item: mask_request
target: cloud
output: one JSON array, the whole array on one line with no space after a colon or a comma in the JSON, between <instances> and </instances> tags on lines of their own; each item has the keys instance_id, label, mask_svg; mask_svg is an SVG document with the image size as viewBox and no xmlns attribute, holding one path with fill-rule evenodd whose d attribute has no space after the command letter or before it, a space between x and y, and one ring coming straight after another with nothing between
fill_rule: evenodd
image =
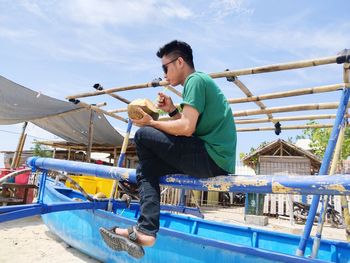
<instances>
[{"instance_id":1,"label":"cloud","mask_svg":"<svg viewBox=\"0 0 350 263\"><path fill-rule=\"evenodd\" d=\"M0 30L0 38L4 38L13 40L20 39L24 39L32 37L36 35L36 33L34 30L28 29L10 29L12 28L1 27Z\"/></svg>"},{"instance_id":2,"label":"cloud","mask_svg":"<svg viewBox=\"0 0 350 263\"><path fill-rule=\"evenodd\" d=\"M246 1L242 0L215 0L209 5L209 9L211 12L215 20L221 20L233 14L236 15L240 16L247 15L251 15L255 12L253 8L244 7L246 6Z\"/></svg>"},{"instance_id":3,"label":"cloud","mask_svg":"<svg viewBox=\"0 0 350 263\"><path fill-rule=\"evenodd\" d=\"M179 3L151 0L108 1L109 0L77 0L73 1L65 1L59 2L60 11L64 13L67 18L77 23L97 26L108 25L131 25L131 24L147 22L149 23L161 18L167 17L172 18L185 19L191 16L192 12L187 8Z\"/></svg>"},{"instance_id":4,"label":"cloud","mask_svg":"<svg viewBox=\"0 0 350 263\"><path fill-rule=\"evenodd\" d=\"M46 18L47 17L43 9L43 7L42 3L39 3L35 1L28 0L24 0L17 3L19 4L26 10L30 13L34 14L34 15L42 18ZM45 4L43 5L48 5L46 4Z\"/></svg>"}]
</instances>

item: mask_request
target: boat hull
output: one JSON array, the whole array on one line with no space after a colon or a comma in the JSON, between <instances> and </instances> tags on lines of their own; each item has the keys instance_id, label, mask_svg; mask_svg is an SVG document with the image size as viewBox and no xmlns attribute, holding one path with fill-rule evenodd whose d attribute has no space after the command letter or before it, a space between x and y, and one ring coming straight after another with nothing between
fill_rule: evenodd
<instances>
[{"instance_id":1,"label":"boat hull","mask_svg":"<svg viewBox=\"0 0 350 263\"><path fill-rule=\"evenodd\" d=\"M166 260L172 262L247 262L305 262L309 261L320 262L328 261L337 262L350 262L350 246L344 242L322 241L319 253L320 260L314 260L293 256L300 240L298 236L272 232L249 228L217 223L190 217L175 215L168 213L161 213L161 228L157 237L156 245L151 248L145 248L145 257L139 260L133 258L124 252L116 252L107 247L100 236L98 229L102 226L106 228L116 226L127 227L136 223L137 211L127 210L119 210L116 214L99 209L95 210L81 210L58 212L42 215L43 220L49 229L71 246L103 262L162 262ZM80 194L68 188L56 186L49 180L46 184L44 199L44 204L72 201L74 197L84 199ZM306 253L310 253L312 243L310 239Z\"/></svg>"}]
</instances>

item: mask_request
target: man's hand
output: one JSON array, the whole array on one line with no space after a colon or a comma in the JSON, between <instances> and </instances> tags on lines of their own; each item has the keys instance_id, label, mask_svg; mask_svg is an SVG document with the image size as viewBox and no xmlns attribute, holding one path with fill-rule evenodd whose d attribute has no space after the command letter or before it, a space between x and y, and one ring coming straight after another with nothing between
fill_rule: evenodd
<instances>
[{"instance_id":1,"label":"man's hand","mask_svg":"<svg viewBox=\"0 0 350 263\"><path fill-rule=\"evenodd\" d=\"M162 110L169 113L170 112L174 111L176 107L175 106L172 101L171 97L168 96L163 93L159 92L161 93L158 93L157 108L158 108Z\"/></svg>"},{"instance_id":2,"label":"man's hand","mask_svg":"<svg viewBox=\"0 0 350 263\"><path fill-rule=\"evenodd\" d=\"M139 108L135 110L144 116L140 119L131 119L131 120L135 125L140 127L145 126L151 126L153 119L150 115L145 112L140 108Z\"/></svg>"}]
</instances>

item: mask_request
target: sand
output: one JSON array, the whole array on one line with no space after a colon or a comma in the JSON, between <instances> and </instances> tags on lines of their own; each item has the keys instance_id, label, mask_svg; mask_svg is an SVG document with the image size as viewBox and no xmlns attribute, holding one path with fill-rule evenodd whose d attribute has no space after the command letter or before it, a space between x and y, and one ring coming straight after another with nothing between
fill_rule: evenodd
<instances>
[{"instance_id":1,"label":"sand","mask_svg":"<svg viewBox=\"0 0 350 263\"><path fill-rule=\"evenodd\" d=\"M95 263L99 261L93 259L88 256L81 253L68 245L50 231L43 223L40 217L33 217L2 223L0 223L0 263L18 263L45 262L49 263L68 262L84 262ZM242 213L242 208L203 208L202 210L205 215L206 219L239 225L245 225ZM270 217L268 226L262 227L256 227L273 231L284 232L296 234L302 233L303 229L303 225L296 225L292 226L288 220L275 219ZM329 239L346 240L344 229L337 229L326 226L323 232L323 236ZM313 232L315 232L315 226Z\"/></svg>"},{"instance_id":2,"label":"sand","mask_svg":"<svg viewBox=\"0 0 350 263\"><path fill-rule=\"evenodd\" d=\"M52 263L65 262L73 263L84 262L95 263L100 261L95 260L71 247L64 242L58 237L49 231L49 230L39 217L33 217L29 218L0 223L0 263L30 263L35 262Z\"/></svg>"}]
</instances>

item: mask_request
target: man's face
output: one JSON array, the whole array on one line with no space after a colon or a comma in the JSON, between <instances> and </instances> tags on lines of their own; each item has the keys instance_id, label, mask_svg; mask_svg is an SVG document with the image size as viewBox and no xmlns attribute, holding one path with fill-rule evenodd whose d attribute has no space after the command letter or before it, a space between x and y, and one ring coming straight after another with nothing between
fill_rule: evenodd
<instances>
[{"instance_id":1,"label":"man's face","mask_svg":"<svg viewBox=\"0 0 350 263\"><path fill-rule=\"evenodd\" d=\"M164 76L169 83L173 86L179 85L181 83L180 76L180 70L178 62L179 57L170 56L166 56L166 55L162 57L162 67L164 72Z\"/></svg>"}]
</instances>

